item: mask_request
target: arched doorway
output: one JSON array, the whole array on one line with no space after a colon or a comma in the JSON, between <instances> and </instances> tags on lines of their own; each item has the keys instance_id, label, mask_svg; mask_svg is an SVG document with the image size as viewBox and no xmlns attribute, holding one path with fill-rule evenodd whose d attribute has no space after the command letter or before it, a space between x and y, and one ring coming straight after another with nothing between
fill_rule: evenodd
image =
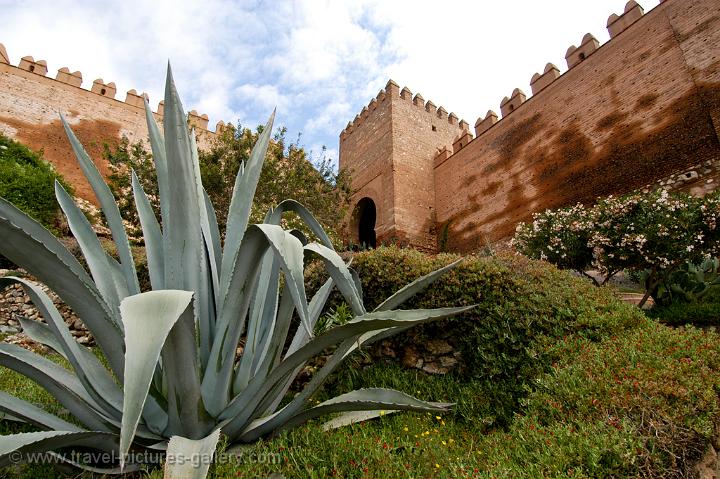
<instances>
[{"instance_id":1,"label":"arched doorway","mask_svg":"<svg viewBox=\"0 0 720 479\"><path fill-rule=\"evenodd\" d=\"M376 215L376 206L372 199L366 197L359 201L355 209L355 235L360 246L372 248L376 248L376 234L375 229L377 216Z\"/></svg>"}]
</instances>

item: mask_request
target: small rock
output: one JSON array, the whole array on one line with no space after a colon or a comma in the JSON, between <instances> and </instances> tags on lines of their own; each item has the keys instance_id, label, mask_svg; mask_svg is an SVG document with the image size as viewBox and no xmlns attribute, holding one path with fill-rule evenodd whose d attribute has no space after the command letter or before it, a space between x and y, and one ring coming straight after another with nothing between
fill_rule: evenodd
<instances>
[{"instance_id":1,"label":"small rock","mask_svg":"<svg viewBox=\"0 0 720 479\"><path fill-rule=\"evenodd\" d=\"M422 370L430 374L441 375L448 373L448 369L440 366L433 362L429 362L431 363L426 363L422 368Z\"/></svg>"},{"instance_id":2,"label":"small rock","mask_svg":"<svg viewBox=\"0 0 720 479\"><path fill-rule=\"evenodd\" d=\"M423 360L417 351L414 346L407 346L404 350L403 356L401 360L402 364L407 368L421 368L423 365Z\"/></svg>"},{"instance_id":3,"label":"small rock","mask_svg":"<svg viewBox=\"0 0 720 479\"><path fill-rule=\"evenodd\" d=\"M449 353L453 351L452 347L447 341L441 340L430 340L425 344L425 348L433 355L441 355Z\"/></svg>"},{"instance_id":4,"label":"small rock","mask_svg":"<svg viewBox=\"0 0 720 479\"><path fill-rule=\"evenodd\" d=\"M91 338L87 336L82 336L77 339L77 342L80 344L86 345L90 343L91 342Z\"/></svg>"},{"instance_id":5,"label":"small rock","mask_svg":"<svg viewBox=\"0 0 720 479\"><path fill-rule=\"evenodd\" d=\"M394 358L396 357L396 353L391 344L389 341L383 341L381 344L380 353L382 356L387 357Z\"/></svg>"},{"instance_id":6,"label":"small rock","mask_svg":"<svg viewBox=\"0 0 720 479\"><path fill-rule=\"evenodd\" d=\"M451 368L457 365L458 361L454 357L448 356L444 356L440 358L440 362L441 366L447 368Z\"/></svg>"}]
</instances>

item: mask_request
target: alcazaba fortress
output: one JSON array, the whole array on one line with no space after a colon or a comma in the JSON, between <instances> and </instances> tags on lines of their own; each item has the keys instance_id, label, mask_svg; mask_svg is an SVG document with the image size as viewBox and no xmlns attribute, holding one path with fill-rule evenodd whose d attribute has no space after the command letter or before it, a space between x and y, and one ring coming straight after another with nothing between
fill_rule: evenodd
<instances>
[{"instance_id":1,"label":"alcazaba fortress","mask_svg":"<svg viewBox=\"0 0 720 479\"><path fill-rule=\"evenodd\" d=\"M718 187L720 177L720 0L665 0L648 13L633 0L607 20L611 40L602 45L589 33L566 51L567 72L550 63L530 79L531 98L518 88L500 102L500 115L491 110L471 126L451 112L392 81L340 133L340 167L352 169L353 215L348 222L348 241L356 243L398 242L429 250L469 251L512 235L516 222L528 220L533 212L581 202L590 203L600 197L640 188L669 187L701 195ZM95 79L90 90L81 88L82 74L61 67L54 79L47 77L47 63L24 56L17 66L11 65L6 51L0 44L0 131L43 153L86 199L93 199L79 172L57 118L57 111L64 112L97 163L101 163L101 144L126 136L132 141L147 138L141 95L131 89L123 102L115 99L116 85ZM196 126L201 147L211 140L207 116L192 112L189 121ZM155 116L163 116L161 103Z\"/></svg>"}]
</instances>

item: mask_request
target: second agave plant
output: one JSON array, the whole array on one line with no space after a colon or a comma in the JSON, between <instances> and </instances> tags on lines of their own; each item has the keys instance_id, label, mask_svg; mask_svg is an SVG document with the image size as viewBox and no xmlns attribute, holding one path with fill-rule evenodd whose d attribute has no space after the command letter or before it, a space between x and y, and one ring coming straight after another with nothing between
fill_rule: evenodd
<instances>
[{"instance_id":1,"label":"second agave plant","mask_svg":"<svg viewBox=\"0 0 720 479\"><path fill-rule=\"evenodd\" d=\"M248 225L252 202L270 138L274 114L262 131L247 163L242 165L235 181L224 241L220 237L215 211L201 184L197 148L168 67L162 134L146 102L146 115L159 188L161 217L157 219L135 174L131 183L144 237L152 291L141 292L128 240L117 205L107 185L64 119L63 124L83 172L91 184L112 233L118 259L108 254L69 194L57 183L56 196L87 264L87 270L50 232L0 197L0 252L55 291L79 316L93 336L110 369L106 369L90 350L75 342L56 307L39 286L20 277L0 277L0 288L21 283L46 322L20 319L26 334L67 358L68 369L15 345L0 344L0 364L26 376L48 390L74 418L71 422L51 414L19 398L0 392L0 408L8 417L34 425L39 431L0 436L0 468L39 452L46 460L96 472L117 473L139 469L146 457L212 455L221 432L230 444L251 442L324 414L363 410L444 411L450 404L426 403L396 390L363 388L314 405L309 400L321 384L342 361L361 346L422 323L455 315L467 309L399 310L400 305L455 265L443 268L404 287L372 311L365 310L359 277L345 264L314 217L301 204L288 199L268 213L263 224ZM312 333L333 288L339 289L355 318L316 336ZM294 378L310 358L332 347L332 355L299 394L280 406ZM308 255L323 260L330 278L310 299L305 293L303 264ZM167 460L166 477L205 477L209 462ZM308 244L304 235L281 228L282 214L291 211L300 216L319 241ZM70 453L75 448L96 449L118 459L107 463L81 463ZM242 338L246 345L238 361L235 353Z\"/></svg>"}]
</instances>

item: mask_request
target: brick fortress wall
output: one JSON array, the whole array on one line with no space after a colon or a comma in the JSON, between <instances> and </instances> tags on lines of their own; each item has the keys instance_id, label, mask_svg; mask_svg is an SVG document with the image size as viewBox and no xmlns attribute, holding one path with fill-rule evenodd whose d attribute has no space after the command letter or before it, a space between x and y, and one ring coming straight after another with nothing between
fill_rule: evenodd
<instances>
[{"instance_id":1,"label":"brick fortress wall","mask_svg":"<svg viewBox=\"0 0 720 479\"><path fill-rule=\"evenodd\" d=\"M568 70L563 75L552 63L531 79L532 98L517 89L500 103L501 119L492 111L475 122L475 138L463 128L451 138L435 137L423 128L413 129L410 137L399 125L406 120L391 114L392 136L383 143L416 142L434 146L434 200L427 194L422 205L430 205L437 240L418 236L415 245L431 249L435 245L454 251L469 251L511 235L518 221L527 221L534 212L581 202L592 203L598 197L662 185L702 194L715 188L720 179L720 12L720 0L666 0L646 15L634 0L628 3L622 15L611 15L607 22L611 40L602 46L590 33L584 36L579 47L571 46L566 55ZM409 170L408 177L392 180L395 201L384 201L383 209L403 213L396 223L423 224L429 216L415 209L406 211L401 205L416 202L416 185L427 185L427 176L409 177L416 173ZM353 123L341 135L341 164L353 168L359 157L373 164L378 158L366 156L362 148L374 142L371 131L365 131L362 142L351 141ZM402 158L394 147L387 164L424 163L424 157L407 150ZM373 179L378 185L389 180L379 175ZM388 131L388 127L375 123L373 129ZM354 178L361 196L363 185Z\"/></svg>"},{"instance_id":2,"label":"brick fortress wall","mask_svg":"<svg viewBox=\"0 0 720 479\"><path fill-rule=\"evenodd\" d=\"M0 43L0 132L17 140L35 150L43 150L44 156L75 188L79 197L94 202L95 198L76 161L59 119L59 112L63 113L78 137L103 174L107 174L108 166L102 158L103 144L115 145L125 135L132 143L141 140L147 142L148 134L143 103L145 94L140 95L134 90L128 91L124 101L116 100L116 84L98 79L94 81L90 90L81 88L83 79L80 72L70 72L66 67L59 69L55 78L47 77L47 62L29 56L23 57L17 66L12 66L4 46ZM190 122L196 129L199 147L207 146L215 134L208 129L208 117L192 111L189 116ZM157 121L162 122L163 105L160 101L155 117Z\"/></svg>"}]
</instances>

